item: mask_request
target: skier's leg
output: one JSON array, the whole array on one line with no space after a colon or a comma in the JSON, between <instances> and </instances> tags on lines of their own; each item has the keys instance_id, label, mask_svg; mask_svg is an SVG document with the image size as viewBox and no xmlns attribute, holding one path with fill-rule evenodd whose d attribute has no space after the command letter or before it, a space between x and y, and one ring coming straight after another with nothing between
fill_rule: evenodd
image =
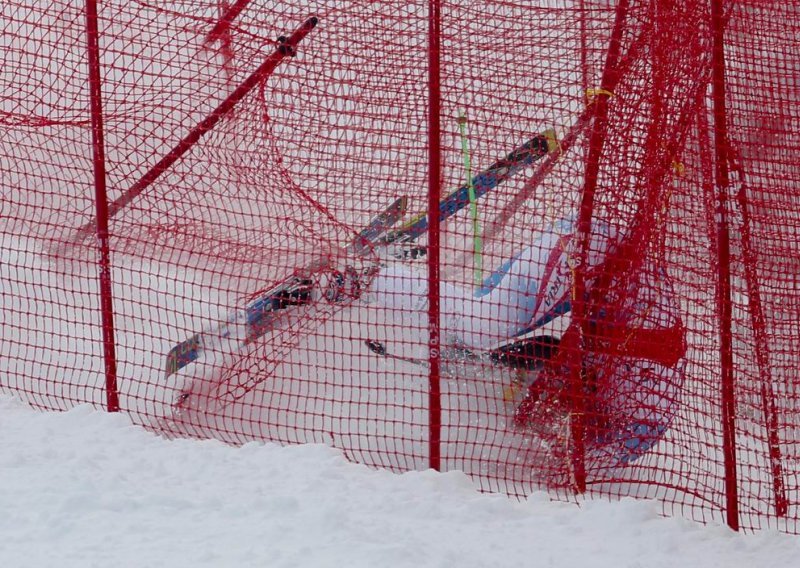
<instances>
[{"instance_id":1,"label":"skier's leg","mask_svg":"<svg viewBox=\"0 0 800 568\"><path fill-rule=\"evenodd\" d=\"M512 337L530 322L537 299L539 284L550 250L557 245L559 238L556 234L538 235L533 246L526 249L507 265L507 270L489 292L477 297L462 288L446 282L440 282L442 329L470 348L487 349ZM396 265L382 268L372 281L369 290L376 302L386 308L405 311L420 311L426 309L428 285L426 274Z\"/></svg>"},{"instance_id":2,"label":"skier's leg","mask_svg":"<svg viewBox=\"0 0 800 568\"><path fill-rule=\"evenodd\" d=\"M371 298L374 302L382 307L400 312L421 312L427 309L428 301L428 283L426 274L400 265L392 265L383 268L375 275L368 289ZM444 281L440 285L441 311L441 326L444 331L454 332L454 321L462 311L464 305L472 301L471 295L464 289Z\"/></svg>"},{"instance_id":3,"label":"skier's leg","mask_svg":"<svg viewBox=\"0 0 800 568\"><path fill-rule=\"evenodd\" d=\"M528 326L534 314L540 294L540 287L545 269L552 250L559 245L560 236L553 234L540 234L534 239L534 244L523 251L509 264L506 272L488 293L472 298L470 302L465 304L458 325L458 331L467 345L483 349L487 349L516 335Z\"/></svg>"}]
</instances>

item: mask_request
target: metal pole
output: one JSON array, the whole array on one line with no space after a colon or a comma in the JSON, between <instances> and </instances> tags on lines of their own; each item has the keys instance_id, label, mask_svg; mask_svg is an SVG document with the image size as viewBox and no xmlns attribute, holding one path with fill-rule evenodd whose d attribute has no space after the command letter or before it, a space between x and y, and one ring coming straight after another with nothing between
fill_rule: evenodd
<instances>
[{"instance_id":1,"label":"metal pole","mask_svg":"<svg viewBox=\"0 0 800 568\"><path fill-rule=\"evenodd\" d=\"M591 223L594 210L594 199L597 187L600 162L606 135L608 118L608 99L618 78L618 65L620 54L622 35L628 12L628 0L621 0L617 6L615 22L609 44L600 87L596 96L590 104L594 106L593 122L589 143L585 179L580 206L577 230L579 258L574 274L573 320L582 337L588 325L586 310L586 268L590 243ZM571 458L576 492L583 493L586 489L585 448L584 444L585 412L583 365L583 341L572 358L570 385L571 397L574 404L574 410L571 415L571 428L573 447Z\"/></svg>"},{"instance_id":2,"label":"metal pole","mask_svg":"<svg viewBox=\"0 0 800 568\"><path fill-rule=\"evenodd\" d=\"M716 190L716 219L718 275L717 300L720 322L720 345L723 451L724 458L727 524L734 530L739 530L737 465L735 423L735 392L733 364L732 329L731 269L730 238L728 222L729 162L730 154L727 127L724 39L725 26L722 2L718 0L711 0L711 21L713 41L712 56L712 91L714 126L714 144L716 160L715 176Z\"/></svg>"},{"instance_id":3,"label":"metal pole","mask_svg":"<svg viewBox=\"0 0 800 568\"><path fill-rule=\"evenodd\" d=\"M440 297L439 293L440 273L440 224L439 205L441 197L441 129L440 120L441 98L440 61L441 8L440 0L429 0L428 86L429 90L428 137L428 253L427 257L428 271L429 364L429 468L439 471L441 467L441 400L440 375Z\"/></svg>"},{"instance_id":4,"label":"metal pole","mask_svg":"<svg viewBox=\"0 0 800 568\"><path fill-rule=\"evenodd\" d=\"M95 191L96 235L100 255L99 262L100 304L101 311L106 387L106 403L108 412L115 412L119 410L119 401L116 376L117 375L113 315L113 305L108 226L108 210L104 148L104 130L102 112L98 19L96 0L86 0L86 29L89 76L90 102Z\"/></svg>"},{"instance_id":5,"label":"metal pole","mask_svg":"<svg viewBox=\"0 0 800 568\"><path fill-rule=\"evenodd\" d=\"M747 188L744 182L743 173L740 173L740 185L737 195L742 224L740 233L749 307L755 340L755 350L760 376L760 394L765 427L767 431L768 459L769 459L775 503L775 513L779 518L788 514L788 502L785 489L782 454L779 435L778 414L775 403L775 394L771 364L770 345L766 327L766 321L756 266L757 258L752 241L749 200L747 194Z\"/></svg>"}]
</instances>

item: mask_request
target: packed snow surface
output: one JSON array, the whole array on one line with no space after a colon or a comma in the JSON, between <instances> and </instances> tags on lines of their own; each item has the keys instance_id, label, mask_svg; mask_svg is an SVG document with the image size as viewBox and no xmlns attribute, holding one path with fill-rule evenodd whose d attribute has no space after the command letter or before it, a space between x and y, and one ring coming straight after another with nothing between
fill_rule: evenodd
<instances>
[{"instance_id":1,"label":"packed snow surface","mask_svg":"<svg viewBox=\"0 0 800 568\"><path fill-rule=\"evenodd\" d=\"M237 448L216 441L166 440L132 424L125 415L106 414L85 405L64 413L40 413L13 398L0 395L0 511L0 566L7 567L261 567L506 567L611 568L636 567L769 568L797 566L800 561L800 538L767 531L744 536L725 527L660 516L660 504L650 501L588 501L577 504L552 502L542 493L521 502L499 495L479 493L463 473L412 472L400 475L349 463L338 450L320 445L281 446L256 442Z\"/></svg>"}]
</instances>

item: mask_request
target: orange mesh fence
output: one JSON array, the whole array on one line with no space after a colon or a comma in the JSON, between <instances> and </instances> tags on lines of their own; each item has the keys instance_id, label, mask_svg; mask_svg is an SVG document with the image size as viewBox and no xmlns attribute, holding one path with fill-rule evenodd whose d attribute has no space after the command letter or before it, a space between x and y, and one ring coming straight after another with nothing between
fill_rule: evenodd
<instances>
[{"instance_id":1,"label":"orange mesh fence","mask_svg":"<svg viewBox=\"0 0 800 568\"><path fill-rule=\"evenodd\" d=\"M2 175L0 388L42 409L63 410L83 402L128 413L137 422L165 435L216 438L236 445L253 440L332 444L354 461L397 471L434 467L468 472L480 489L522 496L543 488L563 497L581 493L659 498L668 513L750 529L770 526L798 533L797 400L799 313L797 164L800 58L796 40L798 8L791 2L604 0L521 2L321 2L311 6L254 0L96 2L4 4L0 158ZM435 217L441 220L434 236L426 230Z\"/></svg>"}]
</instances>

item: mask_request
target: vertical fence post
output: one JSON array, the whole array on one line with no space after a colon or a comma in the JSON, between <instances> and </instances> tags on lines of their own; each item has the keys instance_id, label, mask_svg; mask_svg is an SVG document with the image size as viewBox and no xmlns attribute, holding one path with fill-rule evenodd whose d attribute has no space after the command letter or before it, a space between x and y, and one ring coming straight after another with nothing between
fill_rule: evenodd
<instances>
[{"instance_id":1,"label":"vertical fence post","mask_svg":"<svg viewBox=\"0 0 800 568\"><path fill-rule=\"evenodd\" d=\"M429 468L440 471L441 463L441 399L440 376L440 282L440 222L439 205L441 197L441 157L440 120L441 98L440 61L441 1L437 0L429 0L428 77L429 104L428 121L428 276L429 364Z\"/></svg>"},{"instance_id":2,"label":"vertical fence post","mask_svg":"<svg viewBox=\"0 0 800 568\"><path fill-rule=\"evenodd\" d=\"M615 23L610 40L598 95L589 104L594 106L593 116L594 120L590 134L584 186L581 199L577 229L579 258L574 274L573 320L582 337L588 327L586 299L587 287L586 276L591 230L591 223L594 211L594 199L597 187L601 157L605 141L608 119L608 98L618 78L618 63L620 55L622 36L628 12L628 0L620 0L616 10ZM586 492L586 480L584 437L585 417L583 358L583 343L581 340L578 350L571 359L570 395L575 406L570 418L573 448L571 457L575 488L578 493Z\"/></svg>"},{"instance_id":3,"label":"vertical fence post","mask_svg":"<svg viewBox=\"0 0 800 568\"><path fill-rule=\"evenodd\" d=\"M106 403L108 412L115 412L119 410L119 400L117 386L117 374L113 317L113 306L108 225L108 205L107 201L102 108L97 4L96 0L86 0L86 28L89 81L95 192L96 234L99 251L99 278L106 391Z\"/></svg>"},{"instance_id":4,"label":"vertical fence post","mask_svg":"<svg viewBox=\"0 0 800 568\"><path fill-rule=\"evenodd\" d=\"M734 530L739 530L737 463L735 423L735 392L733 366L731 278L730 261L730 238L727 212L729 197L729 164L730 150L728 141L727 122L724 39L725 27L722 0L711 0L711 21L713 42L712 53L712 92L714 127L716 203L715 221L716 221L718 268L717 303L720 320L720 348L723 448L724 458L727 524Z\"/></svg>"},{"instance_id":5,"label":"vertical fence post","mask_svg":"<svg viewBox=\"0 0 800 568\"><path fill-rule=\"evenodd\" d=\"M740 172L739 186L737 197L742 224L740 234L749 308L755 341L755 352L760 380L760 394L765 427L767 432L768 458L771 472L776 517L785 517L788 512L788 503L785 487L778 421L770 353L770 343L766 327L766 322L756 264L758 260L756 251L752 241L749 200L743 172Z\"/></svg>"}]
</instances>

